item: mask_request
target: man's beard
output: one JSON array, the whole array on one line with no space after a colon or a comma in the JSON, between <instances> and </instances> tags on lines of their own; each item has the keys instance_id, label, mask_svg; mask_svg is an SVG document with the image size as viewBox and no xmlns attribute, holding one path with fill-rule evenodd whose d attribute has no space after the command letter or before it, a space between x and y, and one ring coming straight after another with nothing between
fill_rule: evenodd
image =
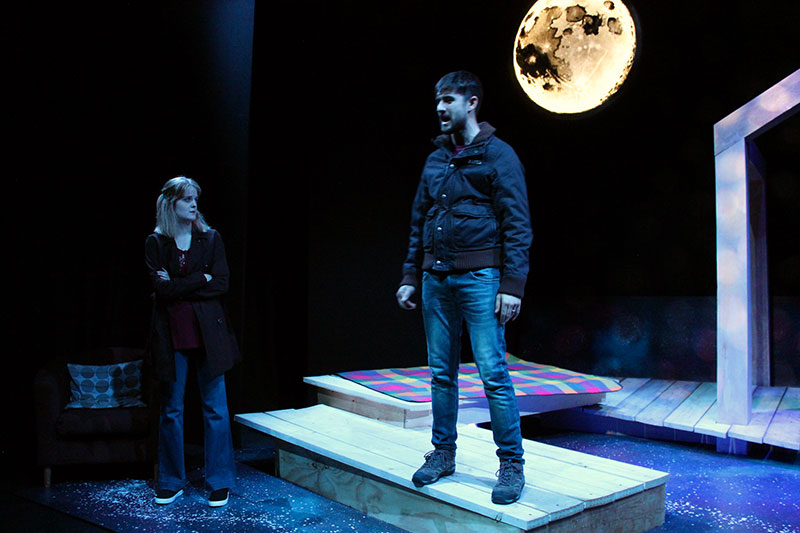
<instances>
[{"instance_id":1,"label":"man's beard","mask_svg":"<svg viewBox=\"0 0 800 533\"><path fill-rule=\"evenodd\" d=\"M457 119L451 116L446 124L440 120L440 129L443 134L448 134L456 133L465 129L466 121Z\"/></svg>"}]
</instances>

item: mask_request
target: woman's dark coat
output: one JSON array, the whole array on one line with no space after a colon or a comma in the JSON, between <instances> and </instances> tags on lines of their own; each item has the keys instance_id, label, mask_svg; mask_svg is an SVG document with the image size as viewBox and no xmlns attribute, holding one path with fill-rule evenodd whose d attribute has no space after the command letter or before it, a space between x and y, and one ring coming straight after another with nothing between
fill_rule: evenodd
<instances>
[{"instance_id":1,"label":"woman's dark coat","mask_svg":"<svg viewBox=\"0 0 800 533\"><path fill-rule=\"evenodd\" d=\"M174 351L172 345L167 305L177 300L185 300L191 303L198 320L202 336L209 377L217 376L228 370L241 358L235 338L231 330L220 298L228 292L229 282L229 271L223 242L218 232L211 229L205 232L193 231L187 262L187 275L180 275L176 245L173 239L157 233L150 234L146 241L146 264L154 291L154 308L150 336L149 347L157 378L162 381L175 381ZM170 280L161 280L156 272L165 268L169 274ZM212 281L206 282L205 273L212 275Z\"/></svg>"}]
</instances>

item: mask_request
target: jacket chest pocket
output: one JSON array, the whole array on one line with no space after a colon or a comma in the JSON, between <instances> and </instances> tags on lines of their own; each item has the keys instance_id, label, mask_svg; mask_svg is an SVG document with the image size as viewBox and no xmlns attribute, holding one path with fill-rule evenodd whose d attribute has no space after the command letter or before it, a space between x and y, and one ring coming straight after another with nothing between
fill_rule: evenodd
<instances>
[{"instance_id":1,"label":"jacket chest pocket","mask_svg":"<svg viewBox=\"0 0 800 533\"><path fill-rule=\"evenodd\" d=\"M454 243L457 248L464 250L489 248L498 245L498 223L490 206L486 205L465 204L457 206L453 209Z\"/></svg>"},{"instance_id":2,"label":"jacket chest pocket","mask_svg":"<svg viewBox=\"0 0 800 533\"><path fill-rule=\"evenodd\" d=\"M463 196L476 196L486 198L490 197L491 193L491 169L480 160L470 160L463 164L458 170L458 174L459 178L458 183L461 189L458 193Z\"/></svg>"}]
</instances>

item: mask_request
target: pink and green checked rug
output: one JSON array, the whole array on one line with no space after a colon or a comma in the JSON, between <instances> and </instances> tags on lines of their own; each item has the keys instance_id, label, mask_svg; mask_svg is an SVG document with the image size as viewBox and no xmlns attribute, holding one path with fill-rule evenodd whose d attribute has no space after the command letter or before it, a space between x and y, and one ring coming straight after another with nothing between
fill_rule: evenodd
<instances>
[{"instance_id":1,"label":"pink and green checked rug","mask_svg":"<svg viewBox=\"0 0 800 533\"><path fill-rule=\"evenodd\" d=\"M534 363L506 354L509 370L517 396L598 393L612 392L622 389L621 385L612 379L567 370L553 366ZM430 379L430 371L428 366L415 367L343 372L338 375L374 390L402 400L413 402L431 402ZM475 363L460 364L459 373L459 398L464 399L485 397L483 386Z\"/></svg>"}]
</instances>

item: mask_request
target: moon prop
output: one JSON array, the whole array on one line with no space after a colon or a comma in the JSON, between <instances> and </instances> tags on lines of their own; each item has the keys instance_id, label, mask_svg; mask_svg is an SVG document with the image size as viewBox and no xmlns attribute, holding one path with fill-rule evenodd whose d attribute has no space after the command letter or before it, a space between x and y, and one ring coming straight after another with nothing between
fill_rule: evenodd
<instances>
[{"instance_id":1,"label":"moon prop","mask_svg":"<svg viewBox=\"0 0 800 533\"><path fill-rule=\"evenodd\" d=\"M596 108L608 100L623 84L632 66L636 50L636 30L634 20L626 6L619 0L539 0L533 4L521 23L515 40L513 60L517 80L530 99L538 105L554 113L577 114Z\"/></svg>"}]
</instances>

